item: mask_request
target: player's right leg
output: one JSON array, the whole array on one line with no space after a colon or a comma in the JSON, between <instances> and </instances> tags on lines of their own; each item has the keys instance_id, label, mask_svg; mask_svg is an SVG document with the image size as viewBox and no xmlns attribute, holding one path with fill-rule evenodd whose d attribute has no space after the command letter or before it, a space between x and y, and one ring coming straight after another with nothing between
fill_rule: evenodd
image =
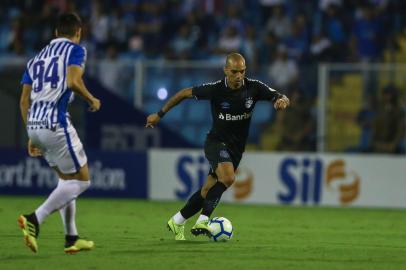
<instances>
[{"instance_id":1,"label":"player's right leg","mask_svg":"<svg viewBox=\"0 0 406 270\"><path fill-rule=\"evenodd\" d=\"M18 224L22 231L24 236L24 240L27 247L29 247L32 251L36 253L38 250L37 239L39 232L39 225L37 220L35 214L31 214L29 215L20 215L18 219Z\"/></svg>"},{"instance_id":2,"label":"player's right leg","mask_svg":"<svg viewBox=\"0 0 406 270\"><path fill-rule=\"evenodd\" d=\"M197 213L201 210L203 205L204 199L209 189L216 183L216 179L212 175L208 175L205 183L202 188L195 192L189 199L183 208L172 217L167 223L167 228L175 234L175 240L185 240L184 231L184 227L187 219L188 219Z\"/></svg>"}]
</instances>

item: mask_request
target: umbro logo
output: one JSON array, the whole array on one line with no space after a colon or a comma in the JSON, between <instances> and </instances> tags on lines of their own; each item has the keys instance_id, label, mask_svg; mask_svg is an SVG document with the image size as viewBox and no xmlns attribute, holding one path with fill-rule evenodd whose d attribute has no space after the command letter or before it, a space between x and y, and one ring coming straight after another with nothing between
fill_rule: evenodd
<instances>
[{"instance_id":1,"label":"umbro logo","mask_svg":"<svg viewBox=\"0 0 406 270\"><path fill-rule=\"evenodd\" d=\"M230 103L225 101L220 104L220 105L222 109L230 109Z\"/></svg>"}]
</instances>

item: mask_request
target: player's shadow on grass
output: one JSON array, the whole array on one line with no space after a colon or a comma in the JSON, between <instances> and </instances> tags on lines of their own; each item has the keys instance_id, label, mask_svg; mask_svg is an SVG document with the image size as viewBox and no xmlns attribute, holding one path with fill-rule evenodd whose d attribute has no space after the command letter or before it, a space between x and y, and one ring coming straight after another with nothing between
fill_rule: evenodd
<instances>
[{"instance_id":1,"label":"player's shadow on grass","mask_svg":"<svg viewBox=\"0 0 406 270\"><path fill-rule=\"evenodd\" d=\"M203 250L190 248L192 246L203 246L216 243L212 242L208 241L210 240L204 241L192 240L178 241L165 239L161 239L152 243L143 243L142 246L135 246L130 250L111 251L110 254L119 254L128 253L130 254L135 253L139 254L142 253L149 254L154 251L158 246L160 249L159 253L174 253L178 252L183 253L192 253L201 251ZM181 249L183 245L186 249ZM170 248L164 248L166 247L172 247ZM188 248L185 247L188 246Z\"/></svg>"},{"instance_id":2,"label":"player's shadow on grass","mask_svg":"<svg viewBox=\"0 0 406 270\"><path fill-rule=\"evenodd\" d=\"M165 240L161 240L160 243L162 245L198 245L204 245L214 243L208 240L185 240L181 241Z\"/></svg>"},{"instance_id":3,"label":"player's shadow on grass","mask_svg":"<svg viewBox=\"0 0 406 270\"><path fill-rule=\"evenodd\" d=\"M35 253L29 254L29 253L25 255L12 255L0 256L0 261L4 262L8 261L23 260L45 260L50 257L44 255L40 256L42 255L34 254Z\"/></svg>"}]
</instances>

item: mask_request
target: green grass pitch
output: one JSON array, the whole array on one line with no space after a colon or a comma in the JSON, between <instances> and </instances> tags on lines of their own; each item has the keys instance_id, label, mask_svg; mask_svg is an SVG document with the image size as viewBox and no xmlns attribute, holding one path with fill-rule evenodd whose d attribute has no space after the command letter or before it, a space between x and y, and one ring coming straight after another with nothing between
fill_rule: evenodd
<instances>
[{"instance_id":1,"label":"green grass pitch","mask_svg":"<svg viewBox=\"0 0 406 270\"><path fill-rule=\"evenodd\" d=\"M216 210L213 216L225 216L232 221L234 228L234 235L232 240L226 243L209 242L206 238L194 238L189 231L196 218L191 219L187 225L187 242L176 242L165 226L168 219L183 204L179 202L153 202L134 200L120 200L80 198L77 203L77 225L81 235L95 241L96 247L93 251L70 255L63 254L63 230L59 213L55 213L42 225L39 241L39 251L36 255L24 246L22 235L16 221L19 214L32 210L43 201L43 197L23 197L1 196L0 201L0 269L38 269L42 270L77 269L107 269L111 270L132 269L190 269L194 270L205 269L313 269L406 269L406 210L372 209L355 209L304 207L260 206L221 204Z\"/></svg>"}]
</instances>

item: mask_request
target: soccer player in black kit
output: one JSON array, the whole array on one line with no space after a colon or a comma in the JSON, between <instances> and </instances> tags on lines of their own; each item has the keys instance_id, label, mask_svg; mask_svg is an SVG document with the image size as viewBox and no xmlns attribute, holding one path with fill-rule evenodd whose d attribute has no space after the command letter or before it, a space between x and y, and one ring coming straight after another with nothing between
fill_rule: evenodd
<instances>
[{"instance_id":1,"label":"soccer player in black kit","mask_svg":"<svg viewBox=\"0 0 406 270\"><path fill-rule=\"evenodd\" d=\"M232 53L227 56L224 68L225 78L219 81L181 90L171 97L159 112L152 114L147 117L146 127L153 128L168 111L186 98L195 98L199 100L210 100L213 123L211 129L207 135L204 147L205 155L209 162L211 167L205 184L189 198L185 206L168 221L167 226L175 235L175 240L185 240L184 233L184 227L186 220L202 210L196 224L191 228L191 233L195 235L202 235L212 236L208 224L210 216L218 204L222 195L235 181L235 173L244 152L252 113L256 102L260 100L267 100L273 102L275 110L284 109L289 105L289 99L260 81L251 79L245 77L246 66L244 57L237 53Z\"/></svg>"}]
</instances>

